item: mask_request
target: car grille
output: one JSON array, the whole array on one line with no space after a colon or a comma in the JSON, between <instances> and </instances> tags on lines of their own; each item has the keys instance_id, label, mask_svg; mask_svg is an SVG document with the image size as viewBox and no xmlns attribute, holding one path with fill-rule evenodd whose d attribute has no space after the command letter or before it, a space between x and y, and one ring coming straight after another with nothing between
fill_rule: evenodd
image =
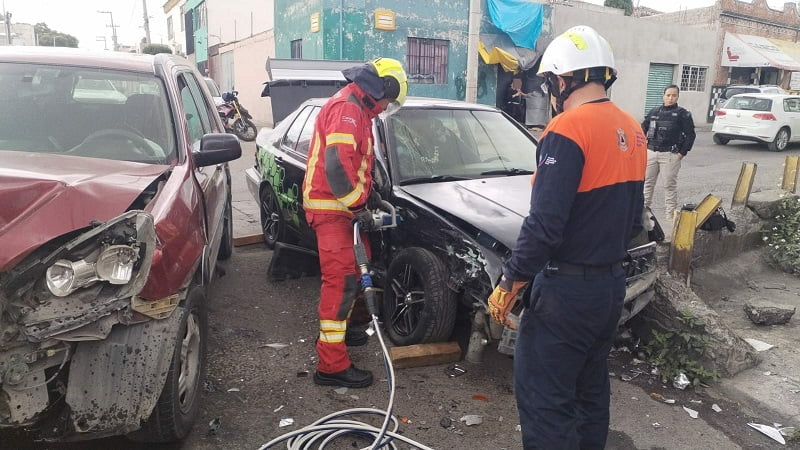
<instances>
[{"instance_id":1,"label":"car grille","mask_svg":"<svg viewBox=\"0 0 800 450\"><path fill-rule=\"evenodd\" d=\"M650 243L637 247L628 251L628 258L623 262L623 266L626 271L626 281L629 283L650 273L656 270L656 242L650 242Z\"/></svg>"}]
</instances>

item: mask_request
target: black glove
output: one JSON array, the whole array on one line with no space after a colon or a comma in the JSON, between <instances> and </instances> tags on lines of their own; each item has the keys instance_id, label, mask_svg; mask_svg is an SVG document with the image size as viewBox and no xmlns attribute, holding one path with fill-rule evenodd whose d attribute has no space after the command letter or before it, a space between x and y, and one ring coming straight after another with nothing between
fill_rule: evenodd
<instances>
[{"instance_id":1,"label":"black glove","mask_svg":"<svg viewBox=\"0 0 800 450\"><path fill-rule=\"evenodd\" d=\"M360 226L360 231L365 232L373 231L376 229L371 210L364 209L355 213L354 221L358 222Z\"/></svg>"},{"instance_id":2,"label":"black glove","mask_svg":"<svg viewBox=\"0 0 800 450\"><path fill-rule=\"evenodd\" d=\"M382 198L378 191L372 188L366 201L366 208L370 210L376 210L382 208Z\"/></svg>"}]
</instances>

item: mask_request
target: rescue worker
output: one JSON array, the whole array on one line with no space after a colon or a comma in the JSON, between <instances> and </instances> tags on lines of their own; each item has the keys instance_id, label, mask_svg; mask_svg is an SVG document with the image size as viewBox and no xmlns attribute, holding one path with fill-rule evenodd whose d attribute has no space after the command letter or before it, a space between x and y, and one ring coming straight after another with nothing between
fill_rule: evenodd
<instances>
[{"instance_id":1,"label":"rescue worker","mask_svg":"<svg viewBox=\"0 0 800 450\"><path fill-rule=\"evenodd\" d=\"M691 113L677 104L679 96L679 86L671 85L664 89L663 98L663 105L652 109L647 115L641 125L647 137L648 156L645 182L644 187L645 207L650 209L655 186L660 173L664 173L665 203L665 210L667 221L672 224L677 206L677 179L682 160L691 149L696 137L693 119Z\"/></svg>"},{"instance_id":2,"label":"rescue worker","mask_svg":"<svg viewBox=\"0 0 800 450\"><path fill-rule=\"evenodd\" d=\"M553 40L542 56L539 74L544 75L555 115L543 132L537 151L538 168L532 182L530 214L525 218L510 258L504 264L502 277L489 298L489 311L495 321L513 328L507 316L530 280L534 279L519 323L514 362L515 391L525 449L603 449L608 435L610 390L607 359L621 314L626 290L624 261L629 242L641 229L646 152L645 137L638 122L608 99L605 93L616 79L614 58L609 42L588 26L575 26Z\"/></svg>"},{"instance_id":3,"label":"rescue worker","mask_svg":"<svg viewBox=\"0 0 800 450\"><path fill-rule=\"evenodd\" d=\"M321 109L317 117L308 155L308 166L303 185L303 205L308 222L316 233L322 281L318 311L320 324L320 331L316 346L319 361L314 377L315 384L362 388L371 385L373 378L371 371L359 369L352 364L347 353L346 342L360 345L366 342L366 335L362 332L357 334L348 329L348 321L359 287L359 275L356 267L353 246L353 220L358 220L363 231L370 231L373 225L370 210L380 206L380 194L372 189L373 146L372 137L372 119L381 113L391 114L401 107L407 95L407 77L400 63L395 59L379 58L362 65L346 69L342 72L349 83L334 95ZM369 256L368 239L363 239Z\"/></svg>"}]
</instances>

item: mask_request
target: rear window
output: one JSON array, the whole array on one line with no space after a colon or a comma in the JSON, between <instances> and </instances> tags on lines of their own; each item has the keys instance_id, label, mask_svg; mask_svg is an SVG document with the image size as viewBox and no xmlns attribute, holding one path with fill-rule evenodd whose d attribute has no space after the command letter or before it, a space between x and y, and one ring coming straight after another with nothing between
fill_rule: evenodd
<instances>
[{"instance_id":1,"label":"rear window","mask_svg":"<svg viewBox=\"0 0 800 450\"><path fill-rule=\"evenodd\" d=\"M741 96L730 99L723 108L728 109L756 111L770 111L772 106L772 100L768 99L746 96Z\"/></svg>"},{"instance_id":2,"label":"rear window","mask_svg":"<svg viewBox=\"0 0 800 450\"><path fill-rule=\"evenodd\" d=\"M735 88L727 88L725 92L725 98L729 99L733 96L738 94L749 93L755 93L762 92L757 88L737 87Z\"/></svg>"}]
</instances>

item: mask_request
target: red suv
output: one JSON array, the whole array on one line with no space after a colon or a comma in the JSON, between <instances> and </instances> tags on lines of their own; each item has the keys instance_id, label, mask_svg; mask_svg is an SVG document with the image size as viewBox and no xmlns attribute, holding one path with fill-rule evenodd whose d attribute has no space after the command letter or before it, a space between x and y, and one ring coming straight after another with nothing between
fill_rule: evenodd
<instances>
[{"instance_id":1,"label":"red suv","mask_svg":"<svg viewBox=\"0 0 800 450\"><path fill-rule=\"evenodd\" d=\"M231 182L227 162L242 155L237 137L225 134L204 80L185 59L171 55L145 55L38 48L0 47L0 170L0 428L34 429L36 439L73 440L120 434L144 441L163 442L184 438L198 414L207 340L206 295L217 261L232 254Z\"/></svg>"}]
</instances>

